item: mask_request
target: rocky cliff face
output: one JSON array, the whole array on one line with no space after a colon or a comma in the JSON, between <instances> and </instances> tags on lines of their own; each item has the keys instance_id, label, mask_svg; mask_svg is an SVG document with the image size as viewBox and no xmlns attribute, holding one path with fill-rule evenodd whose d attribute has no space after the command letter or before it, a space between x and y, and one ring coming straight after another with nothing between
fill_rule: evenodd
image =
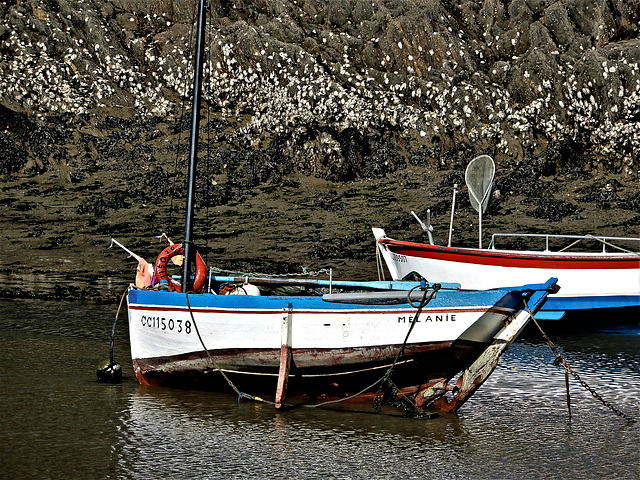
<instances>
[{"instance_id":1,"label":"rocky cliff face","mask_svg":"<svg viewBox=\"0 0 640 480\"><path fill-rule=\"evenodd\" d=\"M603 178L589 187L599 204L634 209L633 188L640 162L640 3L636 0L493 0L477 1L415 0L217 0L210 4L207 54L204 130L199 201L203 207L223 206L266 185L295 186L295 174L330 182L373 181L387 176L411 189L411 172L421 172L421 183L433 171L438 180L448 170L451 175L435 195L448 196L463 167L475 154L488 153L497 159L500 171L494 212L508 213L507 196L520 195L525 203L559 192L554 182L597 174L616 176L616 183ZM6 206L15 202L8 192L20 178L27 185L39 183L39 192L76 193L67 199L79 222L86 216L107 220L108 212L130 212L133 205L150 201L159 207L182 186L186 134L189 108L194 2L181 0L33 0L2 2L0 11L0 173L4 175ZM547 198L541 217L572 215L580 208ZM337 198L354 198L330 189L311 203L326 209ZM126 227L121 232L131 236L136 229Z\"/></svg>"},{"instance_id":2,"label":"rocky cliff face","mask_svg":"<svg viewBox=\"0 0 640 480\"><path fill-rule=\"evenodd\" d=\"M236 1L216 1L210 6L211 27L206 76L211 80L206 100L225 119L242 114L243 122L224 138L239 149L265 148L277 142L277 150L292 159L294 169L338 181L386 173L402 166L409 157L423 147L433 158L461 141L500 157L519 159L542 151L552 142L569 139L579 145L591 164L601 163L611 171L629 173L637 166L639 149L640 87L638 28L640 5L639 1L499 0L450 2L434 0L406 1L332 0ZM160 0L116 1L31 1L0 4L0 92L5 118L0 142L13 161L3 155L2 169L6 174L31 165L44 169L49 161L21 133L13 112L25 113L28 120L54 128L43 141L57 146L64 142L83 146L96 139L79 134L82 124L95 124L107 116L143 119L178 116L177 100L189 96L192 2Z\"/></svg>"}]
</instances>

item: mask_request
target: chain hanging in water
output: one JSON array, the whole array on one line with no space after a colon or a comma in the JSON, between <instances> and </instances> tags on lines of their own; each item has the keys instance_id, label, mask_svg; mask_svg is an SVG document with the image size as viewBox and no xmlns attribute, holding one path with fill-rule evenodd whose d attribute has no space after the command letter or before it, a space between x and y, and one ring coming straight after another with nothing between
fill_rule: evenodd
<instances>
[{"instance_id":1,"label":"chain hanging in water","mask_svg":"<svg viewBox=\"0 0 640 480\"><path fill-rule=\"evenodd\" d=\"M379 413L384 405L388 404L392 406L404 410L404 417L410 417L414 415L417 407L413 399L408 396L398 397L399 390L397 386L391 378L391 368L385 376L384 376L379 389L373 402L373 410L377 413Z\"/></svg>"},{"instance_id":2,"label":"chain hanging in water","mask_svg":"<svg viewBox=\"0 0 640 480\"><path fill-rule=\"evenodd\" d=\"M566 372L570 373L589 393L606 407L613 411L617 415L621 417L630 423L635 423L638 421L632 417L631 417L603 398L590 386L573 370L560 353L556 346L545 333L535 318L531 313L528 306L525 301L525 306L532 320L539 330L552 351L556 356L553 364L557 366L562 365Z\"/></svg>"}]
</instances>

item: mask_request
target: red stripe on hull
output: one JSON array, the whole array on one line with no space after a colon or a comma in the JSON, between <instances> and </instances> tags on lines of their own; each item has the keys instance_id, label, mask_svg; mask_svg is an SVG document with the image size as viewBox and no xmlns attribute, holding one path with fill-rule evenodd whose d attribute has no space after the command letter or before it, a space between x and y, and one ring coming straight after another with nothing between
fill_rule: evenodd
<instances>
[{"instance_id":1,"label":"red stripe on hull","mask_svg":"<svg viewBox=\"0 0 640 480\"><path fill-rule=\"evenodd\" d=\"M571 269L640 269L640 255L629 254L622 258L612 255L590 254L587 259L583 256L553 253L548 255L542 254L470 249L429 245L386 239L382 239L378 241L393 253L410 257L427 258L445 261L493 266L518 268Z\"/></svg>"}]
</instances>

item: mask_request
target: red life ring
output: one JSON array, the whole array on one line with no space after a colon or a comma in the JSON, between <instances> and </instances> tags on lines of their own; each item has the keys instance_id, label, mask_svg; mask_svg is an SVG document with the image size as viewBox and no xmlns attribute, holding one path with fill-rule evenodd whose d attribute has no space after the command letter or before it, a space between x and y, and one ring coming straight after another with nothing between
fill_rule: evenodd
<instances>
[{"instance_id":1,"label":"red life ring","mask_svg":"<svg viewBox=\"0 0 640 480\"><path fill-rule=\"evenodd\" d=\"M169 286L169 291L174 292L181 292L181 284L170 278L166 271L169 260L173 257L179 255L184 255L184 250L182 244L173 244L164 249L158 257L155 264L155 270L158 281L166 280ZM198 291L204 284L206 277L207 270L202 256L196 251L196 271L194 281L193 290Z\"/></svg>"}]
</instances>

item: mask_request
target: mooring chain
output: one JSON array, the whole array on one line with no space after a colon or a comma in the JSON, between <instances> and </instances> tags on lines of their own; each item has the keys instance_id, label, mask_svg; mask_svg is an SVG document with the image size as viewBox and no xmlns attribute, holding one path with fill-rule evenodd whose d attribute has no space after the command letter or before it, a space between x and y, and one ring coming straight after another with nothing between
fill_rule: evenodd
<instances>
[{"instance_id":1,"label":"mooring chain","mask_svg":"<svg viewBox=\"0 0 640 480\"><path fill-rule=\"evenodd\" d=\"M569 372L593 397L600 401L603 405L611 410L619 416L623 418L630 423L636 423L637 420L623 412L611 403L607 401L582 379L570 366L559 351L555 344L554 344L543 330L531 312L525 300L525 305L526 309L534 323L537 327L550 348L555 355L554 365L562 365L566 372Z\"/></svg>"},{"instance_id":2,"label":"mooring chain","mask_svg":"<svg viewBox=\"0 0 640 480\"><path fill-rule=\"evenodd\" d=\"M630 423L635 423L636 421L634 418L630 417L626 414L600 396L596 391L583 380L580 377L566 362L562 356L559 357L564 368L589 392L592 396L598 400L605 406Z\"/></svg>"}]
</instances>

